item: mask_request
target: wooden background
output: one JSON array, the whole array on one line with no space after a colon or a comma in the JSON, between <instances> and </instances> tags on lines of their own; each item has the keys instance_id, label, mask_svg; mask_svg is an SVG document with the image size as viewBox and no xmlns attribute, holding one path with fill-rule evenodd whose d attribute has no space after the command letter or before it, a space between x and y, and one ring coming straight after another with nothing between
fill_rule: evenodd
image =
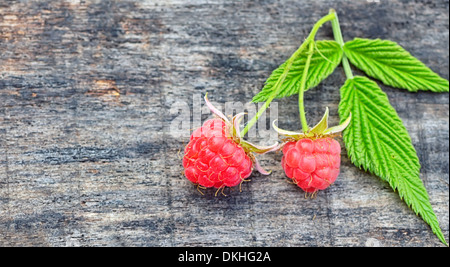
<instances>
[{"instance_id":1,"label":"wooden background","mask_svg":"<svg viewBox=\"0 0 450 267\"><path fill-rule=\"evenodd\" d=\"M260 156L262 164L274 172L266 178L255 174L251 182L243 184L242 190L226 191L227 196L214 197L214 189L202 195L183 177L180 153L189 138L175 138L170 131L170 124L178 115L170 111L175 101L185 101L192 109L195 96L209 92L210 99L218 103L233 101L247 102L259 91L271 71L290 56L305 38L314 23L332 7L338 10L345 41L357 37L390 39L396 41L446 79L449 74L449 0L431 1L381 0L374 4L369 1L296 1L290 0L230 1L225 0L115 1L78 0L62 1L20 1L0 0L0 246L442 246L427 224L413 213L386 183L352 165L343 150L341 174L335 184L312 199L306 199L299 188L288 182L280 166L280 153ZM422 163L421 175L445 236L449 240L449 94L413 93L382 86L409 131ZM330 107L331 123L338 122L339 87L344 83L344 71L340 67L316 89L306 92L306 109L311 123L319 120L326 106ZM297 99L293 97L277 101L281 128L299 127ZM331 25L327 24L319 31L318 39L332 39Z\"/></svg>"}]
</instances>

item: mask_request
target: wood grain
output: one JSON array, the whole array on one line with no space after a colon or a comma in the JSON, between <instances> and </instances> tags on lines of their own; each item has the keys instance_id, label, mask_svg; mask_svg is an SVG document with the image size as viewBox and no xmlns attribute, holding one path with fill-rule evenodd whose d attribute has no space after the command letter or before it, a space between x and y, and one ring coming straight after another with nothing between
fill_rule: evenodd
<instances>
[{"instance_id":1,"label":"wood grain","mask_svg":"<svg viewBox=\"0 0 450 267\"><path fill-rule=\"evenodd\" d=\"M254 174L252 181L243 184L242 190L226 191L227 196L214 197L214 189L202 195L184 177L179 153L189 138L174 138L170 132L171 123L176 115L170 112L173 104L183 100L192 108L194 95L209 93L210 99L218 103L234 101L247 102L259 91L272 70L292 54L316 21L333 7L338 10L345 41L357 37L390 39L399 43L447 80L449 71L448 54L449 46L448 1L380 1L376 4L365 1L227 1L223 0L167 1L106 1L84 0L58 1L8 1L0 3L0 246L442 246L427 224L414 214L388 185L377 178L353 166L343 152L341 173L336 183L313 199L307 199L295 185L288 183L279 164L281 154L262 155L261 163L274 172L268 178ZM449 94L413 93L382 86L411 135L422 165L421 175L446 238L449 234ZM344 82L344 71L340 68L319 86L304 95L309 122L318 121L326 105L330 108L331 123L337 124L338 89ZM299 127L296 97L278 101L281 128ZM331 27L327 25L319 31L318 38L332 39Z\"/></svg>"}]
</instances>

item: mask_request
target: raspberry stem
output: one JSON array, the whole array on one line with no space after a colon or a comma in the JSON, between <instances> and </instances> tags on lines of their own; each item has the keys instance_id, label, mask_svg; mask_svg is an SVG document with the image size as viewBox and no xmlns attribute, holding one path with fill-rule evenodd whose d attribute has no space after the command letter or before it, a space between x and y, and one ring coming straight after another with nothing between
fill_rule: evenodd
<instances>
[{"instance_id":1,"label":"raspberry stem","mask_svg":"<svg viewBox=\"0 0 450 267\"><path fill-rule=\"evenodd\" d=\"M284 82L291 68L294 61L308 45L314 47L314 39L317 32L323 24L336 18L336 13L330 12L329 14L321 18L314 26L310 33L306 39L302 44L287 61L286 66L282 74L276 83L273 90L271 95L263 105L258 111L256 115L249 121L245 127L240 133L243 138L252 126L253 127L259 118L263 113L269 106L272 101L278 94L281 89ZM302 126L304 123L307 127L306 120L302 120ZM307 73L307 68L305 68L305 69ZM306 83L306 77L305 80ZM304 117L304 111L303 114Z\"/></svg>"},{"instance_id":2,"label":"raspberry stem","mask_svg":"<svg viewBox=\"0 0 450 267\"><path fill-rule=\"evenodd\" d=\"M306 84L306 80L308 73L309 68L315 45L314 40L311 40L309 46L308 56L306 61L301 80L301 83L299 91L299 101L298 99L299 108L300 120L302 125L302 129L305 134L309 131L309 127L307 123L305 111L304 106L304 92Z\"/></svg>"},{"instance_id":3,"label":"raspberry stem","mask_svg":"<svg viewBox=\"0 0 450 267\"><path fill-rule=\"evenodd\" d=\"M335 40L341 47L343 50L344 43L345 45L343 38L337 13L334 9L330 9L329 14L335 14L335 18L331 21L333 33ZM342 62L343 66L347 79L353 79L353 74L347 57L344 52L342 59Z\"/></svg>"}]
</instances>

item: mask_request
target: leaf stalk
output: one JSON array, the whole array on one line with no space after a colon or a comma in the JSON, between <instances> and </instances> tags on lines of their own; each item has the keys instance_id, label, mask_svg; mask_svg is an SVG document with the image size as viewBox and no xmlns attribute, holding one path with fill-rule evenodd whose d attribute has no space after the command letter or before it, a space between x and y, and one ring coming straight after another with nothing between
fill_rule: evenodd
<instances>
[{"instance_id":1,"label":"leaf stalk","mask_svg":"<svg viewBox=\"0 0 450 267\"><path fill-rule=\"evenodd\" d=\"M331 21L333 33L335 40L341 47L343 50L344 43L345 45L343 38L337 13L334 9L330 9L329 15L330 14L335 14L335 18ZM346 74L347 79L353 79L353 74L347 56L343 52L342 62L345 74Z\"/></svg>"},{"instance_id":2,"label":"leaf stalk","mask_svg":"<svg viewBox=\"0 0 450 267\"><path fill-rule=\"evenodd\" d=\"M331 13L321 18L313 27L310 33L306 39L298 49L294 53L288 60L286 64L286 67L283 72L279 79L278 79L270 96L256 114L247 124L240 134L243 137L254 125L273 100L278 94L281 89L284 82L291 68L294 61L303 51L308 45L314 44L314 39L317 32L323 24L336 18L336 13ZM305 122L306 125L306 119Z\"/></svg>"}]
</instances>

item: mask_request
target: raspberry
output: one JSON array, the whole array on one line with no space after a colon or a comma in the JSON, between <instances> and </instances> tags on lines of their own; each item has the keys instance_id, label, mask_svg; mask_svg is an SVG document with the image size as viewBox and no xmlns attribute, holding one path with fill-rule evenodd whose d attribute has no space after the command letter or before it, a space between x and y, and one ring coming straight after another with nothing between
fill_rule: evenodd
<instances>
[{"instance_id":1,"label":"raspberry","mask_svg":"<svg viewBox=\"0 0 450 267\"><path fill-rule=\"evenodd\" d=\"M226 187L233 187L239 184L252 173L252 161L243 148L233 141L229 136L226 123L221 119L212 119L205 122L203 126L194 131L188 144L185 148L185 154L183 158L183 166L185 169L185 176L189 181L207 188L212 187L219 188Z\"/></svg>"},{"instance_id":2,"label":"raspberry","mask_svg":"<svg viewBox=\"0 0 450 267\"><path fill-rule=\"evenodd\" d=\"M242 138L240 132L240 123L246 113L240 113L236 115L230 120L219 110L208 101L207 94L204 98L206 104L210 110L217 118L206 121L203 126L195 130L192 134L189 142L185 149L185 154L183 158L183 164L186 178L195 184L206 188L213 187L218 188L233 187L239 184L252 174L253 167L263 175L268 175L271 173L264 170L253 153L263 154L280 149L278 142L271 146L261 146L250 143Z\"/></svg>"},{"instance_id":3,"label":"raspberry","mask_svg":"<svg viewBox=\"0 0 450 267\"><path fill-rule=\"evenodd\" d=\"M283 155L281 163L286 175L290 178L301 188L306 192L313 193L319 190L323 190L333 183L334 183L340 172L340 158L341 148L339 143L331 137L314 139L304 138L294 142L290 142L285 145L283 149Z\"/></svg>"}]
</instances>

